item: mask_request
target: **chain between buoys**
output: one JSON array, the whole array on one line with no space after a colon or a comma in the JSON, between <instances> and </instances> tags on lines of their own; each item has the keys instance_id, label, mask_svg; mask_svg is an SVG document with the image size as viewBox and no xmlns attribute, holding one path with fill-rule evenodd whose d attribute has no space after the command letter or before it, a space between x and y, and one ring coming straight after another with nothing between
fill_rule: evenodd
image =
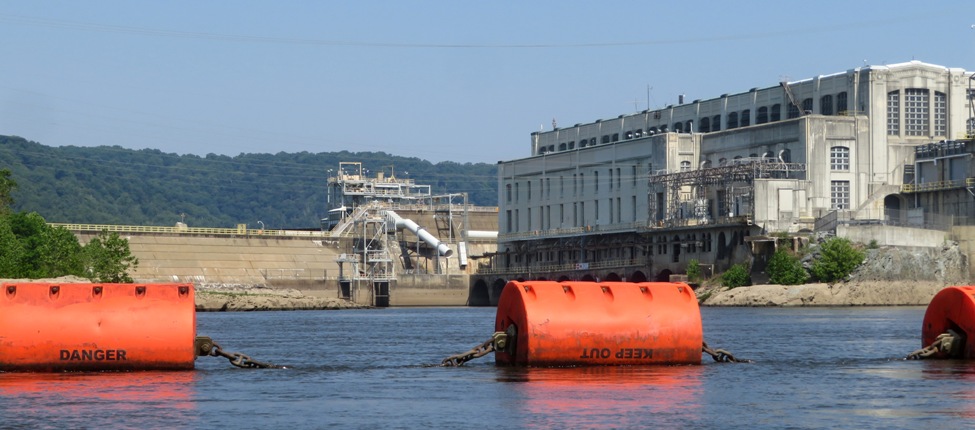
<instances>
[{"instance_id":1,"label":"chain between buoys","mask_svg":"<svg viewBox=\"0 0 975 430\"><path fill-rule=\"evenodd\" d=\"M196 347L198 356L211 356L227 358L233 366L244 368L278 368L283 369L287 367L275 365L271 363L263 362L251 359L249 356L235 352L226 352L218 344L207 337L200 336L196 338Z\"/></svg>"},{"instance_id":2,"label":"chain between buoys","mask_svg":"<svg viewBox=\"0 0 975 430\"><path fill-rule=\"evenodd\" d=\"M749 363L753 360L741 359L737 358L729 352L723 349L714 349L710 348L706 342L702 342L702 351L708 354L717 362Z\"/></svg>"},{"instance_id":3,"label":"chain between buoys","mask_svg":"<svg viewBox=\"0 0 975 430\"><path fill-rule=\"evenodd\" d=\"M458 367L471 360L482 357L487 354L496 350L504 350L507 342L507 334L504 332L495 332L491 338L468 351L463 353L450 356L446 358L441 362L441 366L446 367Z\"/></svg>"},{"instance_id":4,"label":"chain between buoys","mask_svg":"<svg viewBox=\"0 0 975 430\"><path fill-rule=\"evenodd\" d=\"M928 346L917 350L907 355L904 360L917 360L930 358L938 353L942 353L950 357L955 354L954 347L960 344L958 334L951 330L937 336L935 340Z\"/></svg>"}]
</instances>

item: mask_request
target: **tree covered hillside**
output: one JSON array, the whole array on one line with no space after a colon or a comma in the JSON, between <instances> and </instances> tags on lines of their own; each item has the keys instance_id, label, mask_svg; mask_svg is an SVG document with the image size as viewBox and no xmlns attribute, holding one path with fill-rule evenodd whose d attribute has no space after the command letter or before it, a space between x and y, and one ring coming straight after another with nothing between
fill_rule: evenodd
<instances>
[{"instance_id":1,"label":"tree covered hillside","mask_svg":"<svg viewBox=\"0 0 975 430\"><path fill-rule=\"evenodd\" d=\"M185 214L185 223L195 227L233 227L240 223L256 228L260 219L267 228L317 228L326 211L325 190L329 169L337 170L339 162L361 162L369 172L390 171L394 168L397 177L407 177L419 184L431 184L434 194L467 192L471 204L497 206L496 164L443 162L435 164L416 158L399 157L380 152L241 154L234 157L212 154L205 156L168 154L157 150L134 150L117 147L50 147L18 137L0 135L0 169L9 169L18 186L13 195L13 211L36 211L49 222L172 226Z\"/></svg>"}]
</instances>

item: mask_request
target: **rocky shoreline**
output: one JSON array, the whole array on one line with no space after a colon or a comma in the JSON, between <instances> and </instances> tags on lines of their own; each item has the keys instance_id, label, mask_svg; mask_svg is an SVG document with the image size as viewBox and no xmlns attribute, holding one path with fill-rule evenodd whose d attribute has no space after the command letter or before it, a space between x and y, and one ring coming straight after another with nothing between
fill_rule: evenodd
<instances>
[{"instance_id":1,"label":"rocky shoreline","mask_svg":"<svg viewBox=\"0 0 975 430\"><path fill-rule=\"evenodd\" d=\"M244 311L298 310L328 310L369 308L339 298L319 296L310 292L306 293L295 289L277 289L263 285L194 284L195 307L198 312ZM0 283L91 283L87 279L70 276L57 278L29 280L25 279L0 279Z\"/></svg>"},{"instance_id":2,"label":"rocky shoreline","mask_svg":"<svg viewBox=\"0 0 975 430\"><path fill-rule=\"evenodd\" d=\"M783 285L757 285L726 289L719 287L700 289L696 291L701 306L775 307L804 306L926 306L937 292L947 286L937 282L891 281L883 282L873 281L868 282L827 284L819 283L787 286Z\"/></svg>"},{"instance_id":3,"label":"rocky shoreline","mask_svg":"<svg viewBox=\"0 0 975 430\"><path fill-rule=\"evenodd\" d=\"M315 310L360 309L369 307L357 305L349 301L332 297L324 297L307 294L295 289L287 289L281 290L263 286L196 285L195 297L196 309L203 312L236 311L300 310Z\"/></svg>"}]
</instances>

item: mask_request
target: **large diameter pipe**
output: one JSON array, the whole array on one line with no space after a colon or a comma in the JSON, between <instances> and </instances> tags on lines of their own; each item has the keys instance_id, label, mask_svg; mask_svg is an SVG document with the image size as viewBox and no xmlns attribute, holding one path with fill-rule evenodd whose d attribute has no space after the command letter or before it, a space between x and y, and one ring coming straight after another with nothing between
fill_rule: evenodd
<instances>
[{"instance_id":1,"label":"large diameter pipe","mask_svg":"<svg viewBox=\"0 0 975 430\"><path fill-rule=\"evenodd\" d=\"M413 221L409 219L405 219L401 217L393 211L389 210L385 212L389 218L394 222L397 229L406 229L417 235L423 241L435 247L441 256L449 257L454 253L449 247L423 228L418 225Z\"/></svg>"},{"instance_id":2,"label":"large diameter pipe","mask_svg":"<svg viewBox=\"0 0 975 430\"><path fill-rule=\"evenodd\" d=\"M470 230L466 232L469 239L497 239L498 235L498 231L488 231L474 230Z\"/></svg>"}]
</instances>

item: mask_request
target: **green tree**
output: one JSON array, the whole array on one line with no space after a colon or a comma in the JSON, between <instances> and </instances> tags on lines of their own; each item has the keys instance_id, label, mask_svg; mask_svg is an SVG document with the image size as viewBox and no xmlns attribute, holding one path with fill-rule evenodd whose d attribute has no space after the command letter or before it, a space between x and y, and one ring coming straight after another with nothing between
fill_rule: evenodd
<instances>
[{"instance_id":1,"label":"green tree","mask_svg":"<svg viewBox=\"0 0 975 430\"><path fill-rule=\"evenodd\" d=\"M38 265L41 272L45 273L44 277L57 277L69 275L84 276L84 259L83 248L75 235L64 227L48 227L42 231L42 239L39 244L40 248Z\"/></svg>"},{"instance_id":2,"label":"green tree","mask_svg":"<svg viewBox=\"0 0 975 430\"><path fill-rule=\"evenodd\" d=\"M10 208L13 203L12 193L17 187L17 183L11 178L12 174L10 170L6 169L0 169L0 216L10 211Z\"/></svg>"},{"instance_id":3,"label":"green tree","mask_svg":"<svg viewBox=\"0 0 975 430\"><path fill-rule=\"evenodd\" d=\"M0 278L19 278L23 277L20 271L22 267L21 262L23 258L23 250L20 242L12 230L9 216L0 215Z\"/></svg>"},{"instance_id":4,"label":"green tree","mask_svg":"<svg viewBox=\"0 0 975 430\"><path fill-rule=\"evenodd\" d=\"M766 269L766 273L770 276L770 282L774 284L789 285L796 285L804 283L809 279L809 275L802 266L799 258L786 249L781 248L776 250L769 262Z\"/></svg>"},{"instance_id":5,"label":"green tree","mask_svg":"<svg viewBox=\"0 0 975 430\"><path fill-rule=\"evenodd\" d=\"M86 277L99 282L126 283L134 282L128 274L128 270L136 268L139 260L131 254L127 240L121 238L117 232L103 231L99 235L92 239L84 248L86 268Z\"/></svg>"},{"instance_id":6,"label":"green tree","mask_svg":"<svg viewBox=\"0 0 975 430\"><path fill-rule=\"evenodd\" d=\"M699 282L701 275L700 266L697 259L693 259L689 261L686 270L686 272L689 282L694 283Z\"/></svg>"},{"instance_id":7,"label":"green tree","mask_svg":"<svg viewBox=\"0 0 975 430\"><path fill-rule=\"evenodd\" d=\"M729 288L736 288L742 286L746 286L751 284L751 280L749 270L747 264L742 263L731 266L722 276L722 285Z\"/></svg>"},{"instance_id":8,"label":"green tree","mask_svg":"<svg viewBox=\"0 0 975 430\"><path fill-rule=\"evenodd\" d=\"M865 257L865 253L855 248L851 242L846 238L834 237L822 243L819 258L814 261L810 270L814 277L820 281L829 283L843 278L850 274L854 269L862 263Z\"/></svg>"}]
</instances>

